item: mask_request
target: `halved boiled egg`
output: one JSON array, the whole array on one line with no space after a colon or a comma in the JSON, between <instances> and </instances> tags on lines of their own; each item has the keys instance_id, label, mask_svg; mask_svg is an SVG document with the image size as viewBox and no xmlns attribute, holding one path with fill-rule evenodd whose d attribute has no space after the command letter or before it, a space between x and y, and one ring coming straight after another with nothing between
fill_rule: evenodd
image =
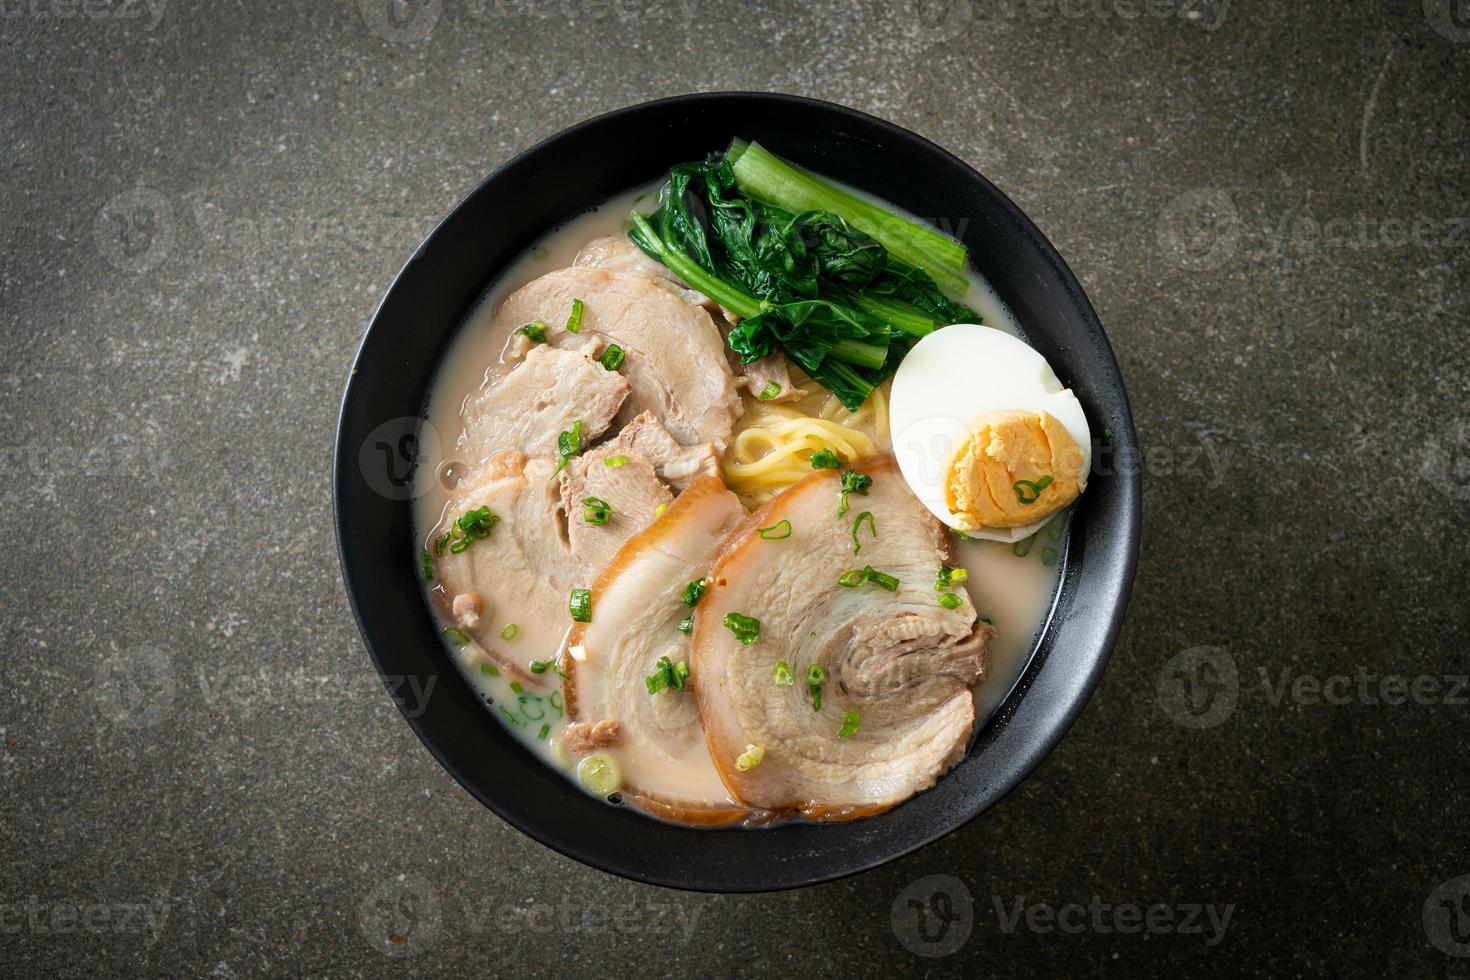
<instances>
[{"instance_id":1,"label":"halved boiled egg","mask_svg":"<svg viewBox=\"0 0 1470 980\"><path fill-rule=\"evenodd\" d=\"M1071 390L1064 388L1044 358L1020 339L992 327L956 323L925 336L907 353L896 373L888 403L894 455L907 482L926 507L948 526L976 537L1005 541L1022 541L1085 490L1092 454L1090 429L1080 404Z\"/></svg>"}]
</instances>

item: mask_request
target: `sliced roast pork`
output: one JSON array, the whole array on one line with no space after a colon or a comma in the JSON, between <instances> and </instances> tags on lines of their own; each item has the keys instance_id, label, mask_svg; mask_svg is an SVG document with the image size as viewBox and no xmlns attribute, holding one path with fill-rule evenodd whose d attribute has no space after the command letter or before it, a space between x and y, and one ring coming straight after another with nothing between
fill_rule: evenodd
<instances>
[{"instance_id":1,"label":"sliced roast pork","mask_svg":"<svg viewBox=\"0 0 1470 980\"><path fill-rule=\"evenodd\" d=\"M746 808L732 801L709 756L692 689L682 675L671 673L653 694L646 679L661 676L661 658L681 668L689 663L689 638L678 626L690 611L680 598L686 585L705 576L722 539L746 515L741 504L717 477L705 476L684 491L655 524L626 543L593 587L593 621L575 627L569 639L569 655L563 659L564 687L570 726L566 743L573 752L605 751L614 756L622 773L622 798L667 819L706 824L728 823L749 816Z\"/></svg>"},{"instance_id":2,"label":"sliced roast pork","mask_svg":"<svg viewBox=\"0 0 1470 980\"><path fill-rule=\"evenodd\" d=\"M724 342L706 310L686 302L646 277L586 267L571 267L543 275L510 295L497 312L493 329L507 330L538 319L546 325L547 340L552 346L577 349L591 342L619 345L625 352L619 371L632 387L618 419L626 422L644 411L651 411L681 445L711 443L722 450L741 408L733 374L723 354ZM576 299L584 304L578 332L566 329ZM576 400L569 404L573 412L586 412Z\"/></svg>"},{"instance_id":3,"label":"sliced roast pork","mask_svg":"<svg viewBox=\"0 0 1470 980\"><path fill-rule=\"evenodd\" d=\"M628 380L579 351L539 345L532 347L515 367L470 399L465 410L465 427L458 449L465 463L473 466L496 452L518 451L548 457L556 455L558 434L569 429L580 418L584 441L594 439L606 429L631 391Z\"/></svg>"},{"instance_id":4,"label":"sliced roast pork","mask_svg":"<svg viewBox=\"0 0 1470 980\"><path fill-rule=\"evenodd\" d=\"M630 451L620 451L628 460L622 467L606 467L600 449L572 459L559 474L556 461L519 452L497 453L472 470L459 484L433 539L451 533L445 545L433 547L437 599L444 611L466 635L503 664L523 672L530 662L555 657L572 622L568 607L570 589L588 587L620 546L652 521L658 505L673 499L647 460ZM605 500L612 512L606 524L589 524L583 498L595 496ZM468 514L480 514L467 534L454 523ZM502 638L502 630L513 622L517 627L511 639Z\"/></svg>"},{"instance_id":5,"label":"sliced roast pork","mask_svg":"<svg viewBox=\"0 0 1470 980\"><path fill-rule=\"evenodd\" d=\"M711 573L712 587L697 609L690 666L712 759L734 797L751 806L831 820L854 818L881 811L932 785L964 752L975 716L970 688L984 676L990 627L978 621L963 586L936 591L936 578L949 557L943 529L910 492L891 457L879 457L853 467L873 481L865 494L852 490L841 517L842 473L822 470L784 492L754 516L728 544Z\"/></svg>"},{"instance_id":6,"label":"sliced roast pork","mask_svg":"<svg viewBox=\"0 0 1470 980\"><path fill-rule=\"evenodd\" d=\"M645 411L628 422L613 442L616 447L630 449L642 456L654 465L660 478L680 492L697 479L718 473L718 459L713 445L708 443L692 446L681 446L651 413Z\"/></svg>"}]
</instances>

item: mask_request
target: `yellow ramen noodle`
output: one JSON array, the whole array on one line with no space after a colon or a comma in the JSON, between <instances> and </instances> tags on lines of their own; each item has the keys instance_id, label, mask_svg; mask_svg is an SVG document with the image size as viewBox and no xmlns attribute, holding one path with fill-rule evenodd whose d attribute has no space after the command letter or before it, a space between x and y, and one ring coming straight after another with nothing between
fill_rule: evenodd
<instances>
[{"instance_id":1,"label":"yellow ramen noodle","mask_svg":"<svg viewBox=\"0 0 1470 980\"><path fill-rule=\"evenodd\" d=\"M746 412L736 425L736 432L721 464L725 481L748 508L759 507L781 491L812 473L811 456L822 449L831 449L846 461L889 449L887 396L891 381L877 388L856 412L848 412L837 399L793 368L792 383L808 393L798 400L781 403L762 402L746 395Z\"/></svg>"}]
</instances>

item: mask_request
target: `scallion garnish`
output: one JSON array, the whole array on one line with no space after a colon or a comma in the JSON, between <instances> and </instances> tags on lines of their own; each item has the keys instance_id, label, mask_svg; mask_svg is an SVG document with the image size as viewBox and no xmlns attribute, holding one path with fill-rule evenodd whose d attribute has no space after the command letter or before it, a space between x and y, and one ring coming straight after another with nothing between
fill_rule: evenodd
<instances>
[{"instance_id":1,"label":"scallion garnish","mask_svg":"<svg viewBox=\"0 0 1470 980\"><path fill-rule=\"evenodd\" d=\"M500 676L500 672L494 664L487 662L482 662L479 667L480 672L485 675L495 677Z\"/></svg>"},{"instance_id":2,"label":"scallion garnish","mask_svg":"<svg viewBox=\"0 0 1470 980\"><path fill-rule=\"evenodd\" d=\"M626 465L629 458L625 455L614 455L616 456L605 457L604 462L605 466L612 468L616 468Z\"/></svg>"},{"instance_id":3,"label":"scallion garnish","mask_svg":"<svg viewBox=\"0 0 1470 980\"><path fill-rule=\"evenodd\" d=\"M734 612L730 612L724 617L723 625L733 633L737 640L744 645L749 645L755 642L759 637L760 625L757 619Z\"/></svg>"},{"instance_id":4,"label":"scallion garnish","mask_svg":"<svg viewBox=\"0 0 1470 980\"><path fill-rule=\"evenodd\" d=\"M940 592L946 591L954 585L960 585L968 580L968 571L964 568L952 568L946 565L941 565L937 575L935 589Z\"/></svg>"},{"instance_id":5,"label":"scallion garnish","mask_svg":"<svg viewBox=\"0 0 1470 980\"><path fill-rule=\"evenodd\" d=\"M861 721L860 713L854 710L848 710L843 713L842 723L837 734L839 738L844 738L849 737L857 731Z\"/></svg>"},{"instance_id":6,"label":"scallion garnish","mask_svg":"<svg viewBox=\"0 0 1470 980\"><path fill-rule=\"evenodd\" d=\"M421 563L422 577L425 582L432 581L434 577L432 560L432 556L427 548L421 549Z\"/></svg>"},{"instance_id":7,"label":"scallion garnish","mask_svg":"<svg viewBox=\"0 0 1470 980\"><path fill-rule=\"evenodd\" d=\"M871 477L854 470L850 470L842 474L839 500L838 517L844 517L848 510L848 494L853 493L867 495L872 483Z\"/></svg>"},{"instance_id":8,"label":"scallion garnish","mask_svg":"<svg viewBox=\"0 0 1470 980\"><path fill-rule=\"evenodd\" d=\"M551 729L550 723L543 723L538 734L538 739L542 740L546 739Z\"/></svg>"},{"instance_id":9,"label":"scallion garnish","mask_svg":"<svg viewBox=\"0 0 1470 980\"><path fill-rule=\"evenodd\" d=\"M748 744L744 753L737 757L736 764L739 770L746 771L754 768L760 764L764 757L765 753L764 747L752 744Z\"/></svg>"},{"instance_id":10,"label":"scallion garnish","mask_svg":"<svg viewBox=\"0 0 1470 980\"><path fill-rule=\"evenodd\" d=\"M448 550L453 554L458 554L468 549L475 541L487 538L500 518L492 512L488 506L481 506L467 512L452 523L449 533L453 539Z\"/></svg>"},{"instance_id":11,"label":"scallion garnish","mask_svg":"<svg viewBox=\"0 0 1470 980\"><path fill-rule=\"evenodd\" d=\"M468 644L471 638L464 630L454 626L449 626L442 629L443 636L458 646L462 646Z\"/></svg>"},{"instance_id":12,"label":"scallion garnish","mask_svg":"<svg viewBox=\"0 0 1470 980\"><path fill-rule=\"evenodd\" d=\"M583 515L585 523L594 526L603 526L609 523L612 511L610 506L606 501L596 497L589 496L581 499L584 509Z\"/></svg>"},{"instance_id":13,"label":"scallion garnish","mask_svg":"<svg viewBox=\"0 0 1470 980\"><path fill-rule=\"evenodd\" d=\"M1035 541L1035 535L1033 535L1014 543L1012 547L1012 552L1014 556L1023 558L1028 555Z\"/></svg>"},{"instance_id":14,"label":"scallion garnish","mask_svg":"<svg viewBox=\"0 0 1470 980\"><path fill-rule=\"evenodd\" d=\"M817 664L810 664L806 672L806 683L814 712L821 710L823 690L822 686L827 676L824 668Z\"/></svg>"},{"instance_id":15,"label":"scallion garnish","mask_svg":"<svg viewBox=\"0 0 1470 980\"><path fill-rule=\"evenodd\" d=\"M574 421L570 430L559 432L557 439L557 443L559 462L555 472L559 473L565 467L572 456L580 453L582 448L582 437L583 421L579 419Z\"/></svg>"},{"instance_id":16,"label":"scallion garnish","mask_svg":"<svg viewBox=\"0 0 1470 980\"><path fill-rule=\"evenodd\" d=\"M653 673L644 679L649 695L655 695L666 690L682 690L688 685L689 669L686 661L672 662L668 656L661 656L657 662Z\"/></svg>"},{"instance_id":17,"label":"scallion garnish","mask_svg":"<svg viewBox=\"0 0 1470 980\"><path fill-rule=\"evenodd\" d=\"M602 353L599 359L604 368L609 371L617 371L625 360L625 350L617 344L610 344Z\"/></svg>"},{"instance_id":18,"label":"scallion garnish","mask_svg":"<svg viewBox=\"0 0 1470 980\"><path fill-rule=\"evenodd\" d=\"M661 517L667 509L668 505L667 503L660 503L654 510L655 519Z\"/></svg>"},{"instance_id":19,"label":"scallion garnish","mask_svg":"<svg viewBox=\"0 0 1470 980\"><path fill-rule=\"evenodd\" d=\"M849 570L841 574L838 579L838 584L844 587L854 588L862 584L865 580L865 573L861 570Z\"/></svg>"},{"instance_id":20,"label":"scallion garnish","mask_svg":"<svg viewBox=\"0 0 1470 980\"><path fill-rule=\"evenodd\" d=\"M872 512L865 511L858 515L854 521L851 534L854 554L859 553L861 547L858 536L859 529L865 519L867 520L871 535L876 539L876 527L874 518Z\"/></svg>"},{"instance_id":21,"label":"scallion garnish","mask_svg":"<svg viewBox=\"0 0 1470 980\"><path fill-rule=\"evenodd\" d=\"M783 540L790 537L792 533L792 526L789 520L784 519L768 527L757 529L759 537L766 540Z\"/></svg>"},{"instance_id":22,"label":"scallion garnish","mask_svg":"<svg viewBox=\"0 0 1470 980\"><path fill-rule=\"evenodd\" d=\"M852 570L846 571L839 576L838 584L845 587L854 588L866 581L878 585L888 591L895 591L899 584L899 579L892 575L878 571L869 565L860 570Z\"/></svg>"},{"instance_id":23,"label":"scallion garnish","mask_svg":"<svg viewBox=\"0 0 1470 980\"><path fill-rule=\"evenodd\" d=\"M566 328L570 333L580 333L585 307L584 301L575 297L572 301L572 306L570 314L566 323Z\"/></svg>"},{"instance_id":24,"label":"scallion garnish","mask_svg":"<svg viewBox=\"0 0 1470 980\"><path fill-rule=\"evenodd\" d=\"M1055 546L1051 545L1047 545L1042 550L1041 557L1043 564L1049 567L1055 565L1058 560L1058 552Z\"/></svg>"},{"instance_id":25,"label":"scallion garnish","mask_svg":"<svg viewBox=\"0 0 1470 980\"><path fill-rule=\"evenodd\" d=\"M508 623L502 629L499 634L502 639L508 641L512 640L518 635L518 625L514 623Z\"/></svg>"},{"instance_id":26,"label":"scallion garnish","mask_svg":"<svg viewBox=\"0 0 1470 980\"><path fill-rule=\"evenodd\" d=\"M693 628L693 614L685 616L678 625L679 631L687 635L691 633Z\"/></svg>"},{"instance_id":27,"label":"scallion garnish","mask_svg":"<svg viewBox=\"0 0 1470 980\"><path fill-rule=\"evenodd\" d=\"M706 593L708 587L704 579L689 582L683 589L681 595L681 601L687 607L694 607Z\"/></svg>"},{"instance_id":28,"label":"scallion garnish","mask_svg":"<svg viewBox=\"0 0 1470 980\"><path fill-rule=\"evenodd\" d=\"M531 673L539 675L544 673L553 666L555 662L554 658L549 658L543 661L530 661L529 668Z\"/></svg>"},{"instance_id":29,"label":"scallion garnish","mask_svg":"<svg viewBox=\"0 0 1470 980\"><path fill-rule=\"evenodd\" d=\"M437 557L443 557L447 547L451 540L451 532L445 532L441 537L435 540L434 545L434 555Z\"/></svg>"},{"instance_id":30,"label":"scallion garnish","mask_svg":"<svg viewBox=\"0 0 1470 980\"><path fill-rule=\"evenodd\" d=\"M956 594L952 592L945 592L940 596L938 601L941 606L948 610L953 610L958 608L962 603L962 599Z\"/></svg>"},{"instance_id":31,"label":"scallion garnish","mask_svg":"<svg viewBox=\"0 0 1470 980\"><path fill-rule=\"evenodd\" d=\"M794 678L787 663L783 660L777 662L773 670L773 682L778 686L788 687L792 686L794 682Z\"/></svg>"},{"instance_id":32,"label":"scallion garnish","mask_svg":"<svg viewBox=\"0 0 1470 980\"><path fill-rule=\"evenodd\" d=\"M1012 486L1019 502L1026 505L1034 503L1039 497L1041 492L1054 482L1052 476L1046 475L1035 481L1018 480Z\"/></svg>"},{"instance_id":33,"label":"scallion garnish","mask_svg":"<svg viewBox=\"0 0 1470 980\"><path fill-rule=\"evenodd\" d=\"M544 343L546 339L546 332L547 326L542 320L535 320L516 328L512 333L522 335L536 343Z\"/></svg>"},{"instance_id":34,"label":"scallion garnish","mask_svg":"<svg viewBox=\"0 0 1470 980\"><path fill-rule=\"evenodd\" d=\"M770 400L780 395L782 389L780 384L773 380L766 384L758 394L757 399L763 401Z\"/></svg>"},{"instance_id":35,"label":"scallion garnish","mask_svg":"<svg viewBox=\"0 0 1470 980\"><path fill-rule=\"evenodd\" d=\"M841 457L830 448L824 448L812 454L810 458L810 463L813 469L840 469L843 464Z\"/></svg>"},{"instance_id":36,"label":"scallion garnish","mask_svg":"<svg viewBox=\"0 0 1470 980\"><path fill-rule=\"evenodd\" d=\"M569 595L569 610L572 620L579 622L586 623L591 621L591 590L583 588L572 588Z\"/></svg>"},{"instance_id":37,"label":"scallion garnish","mask_svg":"<svg viewBox=\"0 0 1470 980\"><path fill-rule=\"evenodd\" d=\"M983 622L989 625L994 625L993 620L988 616L980 616L976 618L978 622Z\"/></svg>"}]
</instances>

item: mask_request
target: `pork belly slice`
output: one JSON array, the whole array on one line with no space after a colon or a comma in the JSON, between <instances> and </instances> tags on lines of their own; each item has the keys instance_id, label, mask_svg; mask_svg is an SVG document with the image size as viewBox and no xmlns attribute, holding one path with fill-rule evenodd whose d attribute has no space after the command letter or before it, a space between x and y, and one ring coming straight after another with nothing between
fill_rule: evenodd
<instances>
[{"instance_id":1,"label":"pork belly slice","mask_svg":"<svg viewBox=\"0 0 1470 980\"><path fill-rule=\"evenodd\" d=\"M734 797L752 806L827 820L850 819L879 812L928 787L963 756L976 714L970 688L985 675L991 627L979 622L963 586L951 589L961 600L953 611L940 605L934 580L949 556L943 528L910 492L892 458L884 455L854 465L874 481L867 495L850 494L847 515L838 517L841 473L822 470L777 496L734 535L711 572L712 584L696 613L691 668L712 760ZM844 572L869 566L900 580L894 592L867 581L851 588L838 584ZM731 613L759 620L759 638L747 646L723 622ZM806 677L811 664L825 669L821 710L813 710ZM756 530L785 520L791 523L789 538L763 540ZM755 767L740 770L737 760L753 744L765 752ZM872 513L875 538L865 520L859 531L860 552L853 554L853 523L864 512ZM858 729L847 738L838 735L846 710L860 713ZM772 679L778 660L786 663L794 683L784 687Z\"/></svg>"},{"instance_id":2,"label":"pork belly slice","mask_svg":"<svg viewBox=\"0 0 1470 980\"><path fill-rule=\"evenodd\" d=\"M714 319L724 338L740 320L739 316L715 303L699 291L691 289L679 276L643 252L625 236L606 236L591 240L580 250L573 264L627 274L640 275L673 292L688 303L704 307ZM726 347L726 352L735 373L744 377L746 386L754 396L767 390L768 385L775 383L775 393L764 401L786 401L800 396L801 392L792 385L788 361L782 353L776 352L748 364L741 363L736 355Z\"/></svg>"},{"instance_id":3,"label":"pork belly slice","mask_svg":"<svg viewBox=\"0 0 1470 980\"><path fill-rule=\"evenodd\" d=\"M459 554L446 552L435 559L436 602L490 657L523 674L531 661L555 658L572 623L568 607L571 588L588 588L622 544L653 521L657 507L673 499L647 460L626 450L627 464L609 469L603 461L607 451L601 449L576 457L558 474L553 460L517 452L495 454L462 479L434 536L442 535L459 516L484 505L498 518L487 537L475 541ZM610 504L613 516L604 527L587 524L581 498L598 496ZM510 622L518 625L513 640L501 639L500 631ZM531 679L544 684L556 678L543 673Z\"/></svg>"},{"instance_id":4,"label":"pork belly slice","mask_svg":"<svg viewBox=\"0 0 1470 980\"><path fill-rule=\"evenodd\" d=\"M732 801L709 756L691 687L650 694L645 681L662 657L688 664L690 639L677 628L689 611L680 600L684 586L706 574L723 538L746 515L737 498L714 476L705 476L683 492L654 525L627 542L593 586L593 621L575 626L568 642L578 652L562 660L566 709L576 731L615 730L616 738L594 749L614 755L623 775L622 797L630 803L666 819L699 824L724 824L750 816L746 808ZM594 751L592 740L568 738L567 745Z\"/></svg>"},{"instance_id":5,"label":"pork belly slice","mask_svg":"<svg viewBox=\"0 0 1470 980\"><path fill-rule=\"evenodd\" d=\"M575 266L546 274L511 294L497 312L492 329L510 329L536 319L546 323L548 344L571 349L616 343L626 352L619 371L631 388L616 420L621 425L645 411L651 411L681 445L713 444L720 450L726 445L741 407L734 376L723 354L724 342L708 312L688 303L644 276ZM578 333L565 329L575 298L583 301L584 311Z\"/></svg>"},{"instance_id":6,"label":"pork belly slice","mask_svg":"<svg viewBox=\"0 0 1470 980\"><path fill-rule=\"evenodd\" d=\"M686 447L679 444L651 412L644 412L626 423L612 444L617 448L633 450L654 465L659 477L676 490L681 492L700 478L718 474L718 459L714 446L709 443Z\"/></svg>"},{"instance_id":7,"label":"pork belly slice","mask_svg":"<svg viewBox=\"0 0 1470 980\"><path fill-rule=\"evenodd\" d=\"M569 430L580 418L584 444L600 436L608 427L632 389L627 380L616 372L611 372L581 351L540 345L531 348L514 368L468 400L465 412L465 429L458 448L466 463L473 465L487 459L492 453L518 451L539 456L556 456L558 433Z\"/></svg>"}]
</instances>

